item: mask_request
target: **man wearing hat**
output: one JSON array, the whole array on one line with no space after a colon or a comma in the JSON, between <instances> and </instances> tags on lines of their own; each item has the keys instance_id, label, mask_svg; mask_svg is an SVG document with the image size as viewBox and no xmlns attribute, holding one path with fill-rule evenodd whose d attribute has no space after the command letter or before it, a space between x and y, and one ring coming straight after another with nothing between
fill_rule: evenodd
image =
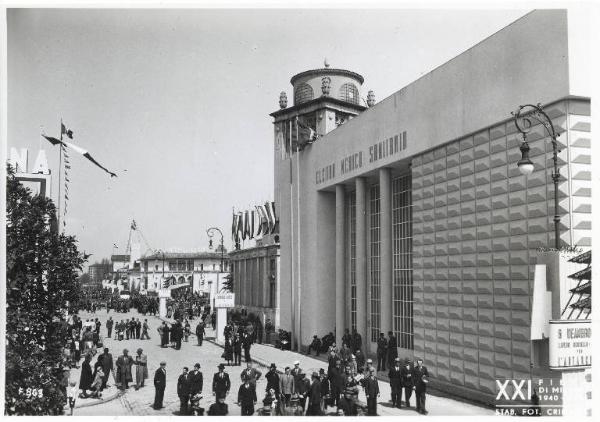
<instances>
[{"instance_id":1,"label":"man wearing hat","mask_svg":"<svg viewBox=\"0 0 600 422\"><path fill-rule=\"evenodd\" d=\"M110 354L108 348L104 348L104 352L102 356L102 364L104 375L103 381L102 388L107 388L107 384L109 376L111 371L113 371L113 378L114 376L114 364L112 354Z\"/></svg>"},{"instance_id":2,"label":"man wearing hat","mask_svg":"<svg viewBox=\"0 0 600 422\"><path fill-rule=\"evenodd\" d=\"M401 375L402 369L400 365L400 359L396 357L393 364L390 368L388 375L390 381L392 406L396 407L401 408L401 398L402 388Z\"/></svg>"},{"instance_id":3,"label":"man wearing hat","mask_svg":"<svg viewBox=\"0 0 600 422\"><path fill-rule=\"evenodd\" d=\"M128 389L128 382L133 382L132 372L131 368L133 364L133 360L128 354L128 349L123 349L123 355L119 356L116 363L117 371L117 382L121 390Z\"/></svg>"},{"instance_id":4,"label":"man wearing hat","mask_svg":"<svg viewBox=\"0 0 600 422\"><path fill-rule=\"evenodd\" d=\"M380 335L377 341L377 372L381 371L385 371L386 362L388 345L387 339L385 338L384 333L380 333Z\"/></svg>"},{"instance_id":5,"label":"man wearing hat","mask_svg":"<svg viewBox=\"0 0 600 422\"><path fill-rule=\"evenodd\" d=\"M257 402L257 398L255 385L252 384L249 376L245 376L243 380L243 384L239 387L238 394L237 403L241 408L241 416L252 416L254 413L254 406Z\"/></svg>"},{"instance_id":6,"label":"man wearing hat","mask_svg":"<svg viewBox=\"0 0 600 422\"><path fill-rule=\"evenodd\" d=\"M330 383L328 377L323 368L319 368L319 376L321 384L321 412L323 415L326 411L328 403L331 397Z\"/></svg>"},{"instance_id":7,"label":"man wearing hat","mask_svg":"<svg viewBox=\"0 0 600 422\"><path fill-rule=\"evenodd\" d=\"M366 375L367 377L369 374L372 367L373 369L373 363L372 359L368 358L366 361L366 366L365 364L364 372Z\"/></svg>"},{"instance_id":8,"label":"man wearing hat","mask_svg":"<svg viewBox=\"0 0 600 422\"><path fill-rule=\"evenodd\" d=\"M377 416L377 399L379 396L380 392L377 378L375 376L375 368L371 368L369 376L365 379L365 393L367 400L367 405L368 409L367 414L371 416Z\"/></svg>"},{"instance_id":9,"label":"man wearing hat","mask_svg":"<svg viewBox=\"0 0 600 422\"><path fill-rule=\"evenodd\" d=\"M427 385L429 381L429 376L427 368L423 364L423 358L416 358L417 365L413 368L413 380L416 397L416 408L417 412L424 414L428 413L425 407L426 395L426 391Z\"/></svg>"},{"instance_id":10,"label":"man wearing hat","mask_svg":"<svg viewBox=\"0 0 600 422\"><path fill-rule=\"evenodd\" d=\"M268 393L270 389L274 389L276 397L280 397L280 378L277 372L275 363L271 363L269 370L265 376L267 383L266 390Z\"/></svg>"},{"instance_id":11,"label":"man wearing hat","mask_svg":"<svg viewBox=\"0 0 600 422\"><path fill-rule=\"evenodd\" d=\"M344 383L345 377L343 369L341 367L341 361L337 360L334 367L329 370L328 376L330 381L331 395L331 399L334 406L338 406L340 397L340 395L343 391L344 387Z\"/></svg>"},{"instance_id":12,"label":"man wearing hat","mask_svg":"<svg viewBox=\"0 0 600 422\"><path fill-rule=\"evenodd\" d=\"M299 365L300 365L300 362L296 360L294 363L294 367L291 371L291 373L294 378L295 385L297 386L299 382L300 378L300 376L299 376L302 371Z\"/></svg>"},{"instance_id":13,"label":"man wearing hat","mask_svg":"<svg viewBox=\"0 0 600 422\"><path fill-rule=\"evenodd\" d=\"M217 401L210 406L208 412L208 416L227 416L228 414L228 406L225 402L225 394L221 394L216 397Z\"/></svg>"},{"instance_id":14,"label":"man wearing hat","mask_svg":"<svg viewBox=\"0 0 600 422\"><path fill-rule=\"evenodd\" d=\"M190 374L190 393L193 397L193 395L201 394L203 389L203 375L200 369L201 365L197 362L194 366L194 370Z\"/></svg>"},{"instance_id":15,"label":"man wearing hat","mask_svg":"<svg viewBox=\"0 0 600 422\"><path fill-rule=\"evenodd\" d=\"M305 378L305 374L300 369L300 373L298 374L299 380L296 386L296 391L298 395L299 400L299 404L301 408L303 415L306 408L306 399L309 393L310 389L310 381Z\"/></svg>"},{"instance_id":16,"label":"man wearing hat","mask_svg":"<svg viewBox=\"0 0 600 422\"><path fill-rule=\"evenodd\" d=\"M136 366L135 373L136 371L136 390L144 386L144 380L148 378L147 360L147 356L141 352L143 352L142 348L138 348L134 363Z\"/></svg>"},{"instance_id":17,"label":"man wearing hat","mask_svg":"<svg viewBox=\"0 0 600 422\"><path fill-rule=\"evenodd\" d=\"M284 406L289 406L291 397L295 392L295 380L293 375L292 375L289 367L285 367L285 373L280 376L280 389L279 387L280 392L283 396Z\"/></svg>"},{"instance_id":18,"label":"man wearing hat","mask_svg":"<svg viewBox=\"0 0 600 422\"><path fill-rule=\"evenodd\" d=\"M261 377L262 373L257 369L252 367L252 361L247 361L247 368L242 371L241 376L240 375L242 382L246 378L248 378L250 383L256 388L256 381Z\"/></svg>"},{"instance_id":19,"label":"man wearing hat","mask_svg":"<svg viewBox=\"0 0 600 422\"><path fill-rule=\"evenodd\" d=\"M388 367L391 368L395 363L395 359L398 357L397 340L392 331L388 331L388 341L387 339L388 346Z\"/></svg>"},{"instance_id":20,"label":"man wearing hat","mask_svg":"<svg viewBox=\"0 0 600 422\"><path fill-rule=\"evenodd\" d=\"M188 415L188 405L190 397L190 377L188 373L188 367L183 367L183 373L179 376L177 386L177 393L180 400L180 415Z\"/></svg>"},{"instance_id":21,"label":"man wearing hat","mask_svg":"<svg viewBox=\"0 0 600 422\"><path fill-rule=\"evenodd\" d=\"M412 374L412 370L409 359L405 359L404 365L401 370L401 379L402 387L405 393L405 403L407 408L410 407L410 398L411 398L414 385Z\"/></svg>"},{"instance_id":22,"label":"man wearing hat","mask_svg":"<svg viewBox=\"0 0 600 422\"><path fill-rule=\"evenodd\" d=\"M153 407L156 410L163 408L163 403L164 393L166 386L166 362L162 361L159 368L156 370L154 378L155 393L155 397Z\"/></svg>"},{"instance_id":23,"label":"man wearing hat","mask_svg":"<svg viewBox=\"0 0 600 422\"><path fill-rule=\"evenodd\" d=\"M220 398L220 395L226 396L229 392L231 385L228 373L224 372L225 365L221 362L218 366L219 371L213 375L213 379L212 388L213 395Z\"/></svg>"},{"instance_id":24,"label":"man wearing hat","mask_svg":"<svg viewBox=\"0 0 600 422\"><path fill-rule=\"evenodd\" d=\"M312 378L312 382L308 393L309 401L308 409L306 415L309 416L317 416L321 415L321 384L319 375L317 372L313 372L311 378Z\"/></svg>"}]
</instances>

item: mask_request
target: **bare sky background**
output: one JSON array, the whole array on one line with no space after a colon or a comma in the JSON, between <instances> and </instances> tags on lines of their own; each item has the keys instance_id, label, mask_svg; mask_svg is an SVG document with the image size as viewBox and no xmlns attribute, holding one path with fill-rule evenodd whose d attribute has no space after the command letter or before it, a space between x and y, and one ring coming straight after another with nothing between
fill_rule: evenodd
<instances>
[{"instance_id":1,"label":"bare sky background","mask_svg":"<svg viewBox=\"0 0 600 422\"><path fill-rule=\"evenodd\" d=\"M124 254L131 220L135 219L152 248L207 248L206 228L216 225L222 229L229 249L232 207L243 210L273 198L273 131L270 113L278 109L279 92L286 90L290 106L294 101L289 80L296 73L323 66L325 56L332 67L349 69L364 75L363 96L373 88L378 102L527 13L527 10L289 10L223 10L209 9L175 10L11 9L7 11L8 61L8 147L29 147L31 166L40 147L46 150L53 175L53 199L58 193L58 150L40 137L40 126L50 136L60 135L60 117L74 133L74 142L87 149L102 164L119 175L113 179L82 157L71 153L70 188L66 232L78 236L80 249L93 254L90 263L110 255L115 242Z\"/></svg>"}]
</instances>

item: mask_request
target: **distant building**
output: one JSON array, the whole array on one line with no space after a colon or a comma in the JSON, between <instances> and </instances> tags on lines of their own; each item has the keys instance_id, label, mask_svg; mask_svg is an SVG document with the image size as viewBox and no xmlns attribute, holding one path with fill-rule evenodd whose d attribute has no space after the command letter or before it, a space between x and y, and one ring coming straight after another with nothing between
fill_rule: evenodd
<instances>
[{"instance_id":1,"label":"distant building","mask_svg":"<svg viewBox=\"0 0 600 422\"><path fill-rule=\"evenodd\" d=\"M229 256L225 250L223 254L220 252L158 252L140 257L140 291L158 291L165 281L171 289L180 288L184 286L190 286L194 292L205 294L215 293L222 289L225 278L229 273Z\"/></svg>"},{"instance_id":2,"label":"distant building","mask_svg":"<svg viewBox=\"0 0 600 422\"><path fill-rule=\"evenodd\" d=\"M109 277L112 271L112 267L110 263L106 260L105 262L92 264L88 267L88 273L90 277L90 281L96 285L101 285L101 281Z\"/></svg>"},{"instance_id":3,"label":"distant building","mask_svg":"<svg viewBox=\"0 0 600 422\"><path fill-rule=\"evenodd\" d=\"M248 314L253 313L258 316L264 327L265 320L270 319L277 329L280 324L280 289L279 285L280 275L280 245L274 241L279 236L265 236L264 238L256 241L256 246L230 252L231 265L235 297L235 309L243 311Z\"/></svg>"}]
</instances>

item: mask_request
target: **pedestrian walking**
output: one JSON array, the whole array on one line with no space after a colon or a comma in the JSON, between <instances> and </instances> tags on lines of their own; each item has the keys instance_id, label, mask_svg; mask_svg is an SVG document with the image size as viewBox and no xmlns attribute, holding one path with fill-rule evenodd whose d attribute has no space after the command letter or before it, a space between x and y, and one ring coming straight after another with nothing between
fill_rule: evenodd
<instances>
[{"instance_id":1,"label":"pedestrian walking","mask_svg":"<svg viewBox=\"0 0 600 422\"><path fill-rule=\"evenodd\" d=\"M140 339L140 335L142 326L140 319L141 318L137 318L135 327L136 339Z\"/></svg>"},{"instance_id":2,"label":"pedestrian walking","mask_svg":"<svg viewBox=\"0 0 600 422\"><path fill-rule=\"evenodd\" d=\"M308 394L309 401L308 408L306 415L309 416L317 416L321 415L321 384L319 375L317 372L313 372L311 376L312 380Z\"/></svg>"},{"instance_id":3,"label":"pedestrian walking","mask_svg":"<svg viewBox=\"0 0 600 422\"><path fill-rule=\"evenodd\" d=\"M188 372L188 368L184 367L181 375L179 376L177 386L177 394L180 400L180 415L188 415L188 405L190 397L190 382Z\"/></svg>"},{"instance_id":4,"label":"pedestrian walking","mask_svg":"<svg viewBox=\"0 0 600 422\"><path fill-rule=\"evenodd\" d=\"M395 360L398 356L397 341L395 336L394 336L392 331L389 331L388 334L387 344L388 352L388 368L390 368L395 364Z\"/></svg>"},{"instance_id":5,"label":"pedestrian walking","mask_svg":"<svg viewBox=\"0 0 600 422\"><path fill-rule=\"evenodd\" d=\"M107 384L110 373L113 371L113 379L114 377L114 367L113 356L109 353L109 349L105 347L104 352L102 356L102 365L104 376L102 387L104 389L108 387L108 384Z\"/></svg>"},{"instance_id":6,"label":"pedestrian walking","mask_svg":"<svg viewBox=\"0 0 600 422\"><path fill-rule=\"evenodd\" d=\"M249 381L251 381L249 377L246 377L243 384L239 387L238 394L237 403L241 408L241 416L252 416L254 413L254 406L257 402L257 398L255 386Z\"/></svg>"},{"instance_id":7,"label":"pedestrian walking","mask_svg":"<svg viewBox=\"0 0 600 422\"><path fill-rule=\"evenodd\" d=\"M70 416L73 416L75 404L79 394L79 389L75 381L71 381L69 385L70 385L69 390L68 388L67 395L68 403L70 410Z\"/></svg>"},{"instance_id":8,"label":"pedestrian walking","mask_svg":"<svg viewBox=\"0 0 600 422\"><path fill-rule=\"evenodd\" d=\"M240 373L240 377L243 383L247 378L251 384L255 387L256 387L256 381L261 377L262 373L257 369L252 367L252 362L248 360L247 364L247 368L243 370L241 374Z\"/></svg>"},{"instance_id":9,"label":"pedestrian walking","mask_svg":"<svg viewBox=\"0 0 600 422\"><path fill-rule=\"evenodd\" d=\"M79 384L79 389L82 390L82 395L87 398L87 390L90 390L93 380L93 374L92 369L90 363L92 358L90 354L87 354L81 367L81 372Z\"/></svg>"},{"instance_id":10,"label":"pedestrian walking","mask_svg":"<svg viewBox=\"0 0 600 422\"><path fill-rule=\"evenodd\" d=\"M352 349L355 351L355 355L357 350L362 350L362 338L360 334L358 333L356 329L353 329L352 336Z\"/></svg>"},{"instance_id":11,"label":"pedestrian walking","mask_svg":"<svg viewBox=\"0 0 600 422\"><path fill-rule=\"evenodd\" d=\"M252 341L252 337L247 333L246 332L244 336L242 339L242 344L244 351L244 358L246 362L247 362L251 361L250 348L251 350Z\"/></svg>"},{"instance_id":12,"label":"pedestrian walking","mask_svg":"<svg viewBox=\"0 0 600 422\"><path fill-rule=\"evenodd\" d=\"M184 341L187 342L188 342L189 335L191 334L191 327L189 322L186 318L184 326Z\"/></svg>"},{"instance_id":13,"label":"pedestrian walking","mask_svg":"<svg viewBox=\"0 0 600 422\"><path fill-rule=\"evenodd\" d=\"M201 367L199 363L194 364L194 370L190 374L190 393L193 397L193 395L201 394L203 389L203 375L200 369Z\"/></svg>"},{"instance_id":14,"label":"pedestrian walking","mask_svg":"<svg viewBox=\"0 0 600 422\"><path fill-rule=\"evenodd\" d=\"M148 333L149 326L148 325L147 319L145 319L142 326L142 333L140 339L144 340L145 339L150 339L150 337Z\"/></svg>"},{"instance_id":15,"label":"pedestrian walking","mask_svg":"<svg viewBox=\"0 0 600 422\"><path fill-rule=\"evenodd\" d=\"M298 396L299 401L299 405L301 409L303 415L306 408L306 402L310 389L310 381L305 378L305 374L301 371L299 374L299 380L296 386L296 392Z\"/></svg>"},{"instance_id":16,"label":"pedestrian walking","mask_svg":"<svg viewBox=\"0 0 600 422\"><path fill-rule=\"evenodd\" d=\"M330 383L326 373L323 368L319 368L319 374L321 385L321 413L324 414L326 413L327 407L330 403L331 396Z\"/></svg>"},{"instance_id":17,"label":"pedestrian walking","mask_svg":"<svg viewBox=\"0 0 600 422\"><path fill-rule=\"evenodd\" d=\"M296 388L298 385L299 381L301 377L299 376L301 375L302 371L300 367L300 363L299 361L295 361L294 363L294 367L291 371L291 375L294 377L294 381Z\"/></svg>"},{"instance_id":18,"label":"pedestrian walking","mask_svg":"<svg viewBox=\"0 0 600 422\"><path fill-rule=\"evenodd\" d=\"M377 416L377 398L379 397L380 393L378 381L376 377L374 368L371 368L370 373L368 377L365 381L365 393L367 400L367 407L368 409L367 414L371 416Z\"/></svg>"},{"instance_id":19,"label":"pedestrian walking","mask_svg":"<svg viewBox=\"0 0 600 422\"><path fill-rule=\"evenodd\" d=\"M241 366L241 358L242 342L238 333L237 335L237 332L233 338L233 349L234 365L239 366Z\"/></svg>"},{"instance_id":20,"label":"pedestrian walking","mask_svg":"<svg viewBox=\"0 0 600 422\"><path fill-rule=\"evenodd\" d=\"M227 365L230 366L233 359L233 347L232 340L230 337L226 337L225 340L224 351L222 355L222 358L227 361Z\"/></svg>"},{"instance_id":21,"label":"pedestrian walking","mask_svg":"<svg viewBox=\"0 0 600 422\"><path fill-rule=\"evenodd\" d=\"M388 344L386 339L383 333L381 333L377 341L377 372L381 371L385 371L386 362L387 354L387 348Z\"/></svg>"},{"instance_id":22,"label":"pedestrian walking","mask_svg":"<svg viewBox=\"0 0 600 422\"><path fill-rule=\"evenodd\" d=\"M280 397L280 379L275 363L271 363L269 370L265 376L265 378L267 381L266 392L269 392L269 390L273 389L275 393L276 397Z\"/></svg>"},{"instance_id":23,"label":"pedestrian walking","mask_svg":"<svg viewBox=\"0 0 600 422\"><path fill-rule=\"evenodd\" d=\"M344 373L341 367L341 361L337 360L335 367L330 369L328 376L330 383L332 404L335 406L339 406L340 395L344 389L345 378Z\"/></svg>"},{"instance_id":24,"label":"pedestrian walking","mask_svg":"<svg viewBox=\"0 0 600 422\"><path fill-rule=\"evenodd\" d=\"M205 333L205 326L203 321L201 320L200 320L196 327L196 337L197 335L198 346L202 346L203 340Z\"/></svg>"},{"instance_id":25,"label":"pedestrian walking","mask_svg":"<svg viewBox=\"0 0 600 422\"><path fill-rule=\"evenodd\" d=\"M410 399L412 395L414 384L412 373L412 369L410 365L410 360L406 359L404 364L401 370L401 379L402 387L405 393L405 403L407 408L410 408Z\"/></svg>"},{"instance_id":26,"label":"pedestrian walking","mask_svg":"<svg viewBox=\"0 0 600 422\"><path fill-rule=\"evenodd\" d=\"M393 364L390 368L388 375L390 382L391 394L391 398L392 406L395 407L401 408L402 390L402 381L401 377L402 373L402 369L400 365L400 359L396 357Z\"/></svg>"},{"instance_id":27,"label":"pedestrian walking","mask_svg":"<svg viewBox=\"0 0 600 422\"><path fill-rule=\"evenodd\" d=\"M160 367L156 370L154 378L155 396L153 407L156 410L163 409L163 403L164 393L166 386L166 362L160 362Z\"/></svg>"},{"instance_id":28,"label":"pedestrian walking","mask_svg":"<svg viewBox=\"0 0 600 422\"><path fill-rule=\"evenodd\" d=\"M416 360L417 364L413 370L413 377L414 387L416 398L416 411L422 414L427 414L428 412L426 409L426 395L427 385L429 382L429 376L427 368L423 364L423 359L417 358Z\"/></svg>"},{"instance_id":29,"label":"pedestrian walking","mask_svg":"<svg viewBox=\"0 0 600 422\"><path fill-rule=\"evenodd\" d=\"M110 316L106 323L107 333L107 338L111 338L114 321L113 320Z\"/></svg>"},{"instance_id":30,"label":"pedestrian walking","mask_svg":"<svg viewBox=\"0 0 600 422\"><path fill-rule=\"evenodd\" d=\"M143 348L138 348L134 363L136 366L135 373L136 371L136 390L144 386L145 379L149 378L148 377L147 360L147 356L143 352Z\"/></svg>"},{"instance_id":31,"label":"pedestrian walking","mask_svg":"<svg viewBox=\"0 0 600 422\"><path fill-rule=\"evenodd\" d=\"M280 389L279 387L280 392L283 397L284 406L289 406L291 397L295 392L295 384L294 377L291 373L290 367L289 366L285 368L285 372L280 377Z\"/></svg>"},{"instance_id":32,"label":"pedestrian walking","mask_svg":"<svg viewBox=\"0 0 600 422\"><path fill-rule=\"evenodd\" d=\"M128 382L132 382L133 380L131 368L133 364L133 360L128 354L128 349L123 349L123 355L119 356L116 363L117 371L117 383L119 384L119 388L122 390L128 389Z\"/></svg>"},{"instance_id":33,"label":"pedestrian walking","mask_svg":"<svg viewBox=\"0 0 600 422\"><path fill-rule=\"evenodd\" d=\"M231 385L228 373L224 372L225 365L221 363L218 366L218 372L214 374L213 378L212 389L213 394L216 397L220 397L221 393L225 397L229 392Z\"/></svg>"}]
</instances>

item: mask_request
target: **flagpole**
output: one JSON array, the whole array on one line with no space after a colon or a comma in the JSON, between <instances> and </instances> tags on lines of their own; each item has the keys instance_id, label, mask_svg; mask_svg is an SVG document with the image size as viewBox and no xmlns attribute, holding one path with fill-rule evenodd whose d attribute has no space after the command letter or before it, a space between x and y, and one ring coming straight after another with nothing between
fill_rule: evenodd
<instances>
[{"instance_id":1,"label":"flagpole","mask_svg":"<svg viewBox=\"0 0 600 422\"><path fill-rule=\"evenodd\" d=\"M62 142L59 149L59 179L57 205L58 232L60 235L61 229L61 223L60 225L61 217L60 205L61 203L61 187L62 181L61 183L62 165ZM60 136L60 140L63 141L63 134L62 132L63 122L61 117Z\"/></svg>"}]
</instances>

